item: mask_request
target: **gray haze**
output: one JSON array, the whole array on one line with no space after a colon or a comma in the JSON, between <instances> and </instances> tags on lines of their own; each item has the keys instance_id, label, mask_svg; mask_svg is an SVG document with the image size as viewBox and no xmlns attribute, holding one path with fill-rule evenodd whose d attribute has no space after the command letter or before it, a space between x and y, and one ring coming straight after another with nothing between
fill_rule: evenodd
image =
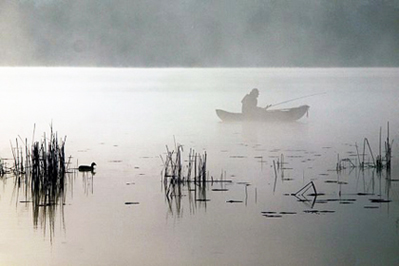
<instances>
[{"instance_id":1,"label":"gray haze","mask_svg":"<svg viewBox=\"0 0 399 266\"><path fill-rule=\"evenodd\" d=\"M0 65L7 66L32 65L57 66L101 66L124 67L343 67L374 66L399 67L399 0L245 0L175 0L171 1L143 0L2 0L0 3Z\"/></svg>"}]
</instances>

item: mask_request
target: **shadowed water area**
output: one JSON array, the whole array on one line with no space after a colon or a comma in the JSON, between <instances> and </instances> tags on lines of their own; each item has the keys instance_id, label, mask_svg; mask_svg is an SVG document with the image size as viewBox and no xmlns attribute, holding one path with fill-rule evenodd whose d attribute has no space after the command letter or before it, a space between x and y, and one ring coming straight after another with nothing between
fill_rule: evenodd
<instances>
[{"instance_id":1,"label":"shadowed water area","mask_svg":"<svg viewBox=\"0 0 399 266\"><path fill-rule=\"evenodd\" d=\"M112 69L78 68L0 68L0 81L2 124L0 135L0 156L2 164L7 170L13 168L17 140L21 151L25 152L24 144L49 138L51 127L65 144L65 155L68 164L64 187L54 195L57 200L47 204L34 204L35 194L11 172L0 178L0 229L0 265L11 265L341 265L399 265L399 113L397 104L399 77L399 69ZM255 87L259 89L258 106L280 103L291 99L302 98L269 109L310 105L309 113L297 121L289 123L234 122L224 123L216 116L215 108L240 113L242 97ZM165 162L179 152L184 180L173 181L165 175ZM373 168L378 155L386 152L386 141L392 148L391 170ZM79 172L76 168L82 164L89 165L96 162L95 171ZM186 180L193 158L197 158L190 180ZM204 178L193 180L204 168Z\"/></svg>"}]
</instances>

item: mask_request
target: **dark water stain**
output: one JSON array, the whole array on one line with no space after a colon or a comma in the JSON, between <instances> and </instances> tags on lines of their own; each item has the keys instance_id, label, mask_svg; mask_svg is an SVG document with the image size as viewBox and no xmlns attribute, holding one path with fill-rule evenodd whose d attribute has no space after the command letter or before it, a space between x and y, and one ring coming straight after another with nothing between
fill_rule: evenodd
<instances>
[{"instance_id":1,"label":"dark water stain","mask_svg":"<svg viewBox=\"0 0 399 266\"><path fill-rule=\"evenodd\" d=\"M379 206L364 206L365 209L379 209Z\"/></svg>"},{"instance_id":2,"label":"dark water stain","mask_svg":"<svg viewBox=\"0 0 399 266\"><path fill-rule=\"evenodd\" d=\"M293 215L298 214L296 212L292 212L282 211L283 212L279 212L279 214L284 215Z\"/></svg>"},{"instance_id":3,"label":"dark water stain","mask_svg":"<svg viewBox=\"0 0 399 266\"><path fill-rule=\"evenodd\" d=\"M243 201L241 200L230 200L226 201L226 203L243 203Z\"/></svg>"},{"instance_id":4,"label":"dark water stain","mask_svg":"<svg viewBox=\"0 0 399 266\"><path fill-rule=\"evenodd\" d=\"M237 182L237 184L242 185L248 185L249 187L250 183L248 182L242 181L238 181L240 182Z\"/></svg>"},{"instance_id":5,"label":"dark water stain","mask_svg":"<svg viewBox=\"0 0 399 266\"><path fill-rule=\"evenodd\" d=\"M337 184L344 185L348 184L348 182L335 180L325 180L325 183L333 183Z\"/></svg>"},{"instance_id":6,"label":"dark water stain","mask_svg":"<svg viewBox=\"0 0 399 266\"><path fill-rule=\"evenodd\" d=\"M276 214L265 214L261 216L264 216L262 217L273 218L282 218L282 215Z\"/></svg>"},{"instance_id":7,"label":"dark water stain","mask_svg":"<svg viewBox=\"0 0 399 266\"><path fill-rule=\"evenodd\" d=\"M310 214L322 214L331 213L335 213L335 211L329 210L319 210L321 211L317 210L305 210L302 212Z\"/></svg>"},{"instance_id":8,"label":"dark water stain","mask_svg":"<svg viewBox=\"0 0 399 266\"><path fill-rule=\"evenodd\" d=\"M311 193L306 195L310 196L323 196L326 194L324 193Z\"/></svg>"},{"instance_id":9,"label":"dark water stain","mask_svg":"<svg viewBox=\"0 0 399 266\"><path fill-rule=\"evenodd\" d=\"M317 210L305 210L303 211L304 213L315 214L320 212Z\"/></svg>"},{"instance_id":10,"label":"dark water stain","mask_svg":"<svg viewBox=\"0 0 399 266\"><path fill-rule=\"evenodd\" d=\"M357 193L354 195L363 196L374 195L374 193Z\"/></svg>"},{"instance_id":11,"label":"dark water stain","mask_svg":"<svg viewBox=\"0 0 399 266\"><path fill-rule=\"evenodd\" d=\"M373 203L387 203L391 202L391 200L383 199L371 199L369 200Z\"/></svg>"},{"instance_id":12,"label":"dark water stain","mask_svg":"<svg viewBox=\"0 0 399 266\"><path fill-rule=\"evenodd\" d=\"M320 213L335 213L335 211L329 210L324 210L320 211Z\"/></svg>"},{"instance_id":13,"label":"dark water stain","mask_svg":"<svg viewBox=\"0 0 399 266\"><path fill-rule=\"evenodd\" d=\"M125 205L137 205L140 203L138 202L125 202Z\"/></svg>"}]
</instances>

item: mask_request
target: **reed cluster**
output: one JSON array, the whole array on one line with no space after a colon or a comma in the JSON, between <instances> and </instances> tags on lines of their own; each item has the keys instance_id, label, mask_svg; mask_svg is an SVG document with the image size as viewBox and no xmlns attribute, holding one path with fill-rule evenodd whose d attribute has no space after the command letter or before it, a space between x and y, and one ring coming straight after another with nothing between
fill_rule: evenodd
<instances>
[{"instance_id":1,"label":"reed cluster","mask_svg":"<svg viewBox=\"0 0 399 266\"><path fill-rule=\"evenodd\" d=\"M33 192L43 192L47 196L54 193L47 193L56 189L63 189L65 182L65 176L67 164L65 154L65 148L66 138L58 140L57 134L53 132L51 127L51 133L49 137L44 136L42 140L34 142L30 147L25 139L22 147L17 138L15 147L11 144L12 153L14 161L12 172L16 175L16 180L19 184L23 181L31 186Z\"/></svg>"},{"instance_id":2,"label":"reed cluster","mask_svg":"<svg viewBox=\"0 0 399 266\"><path fill-rule=\"evenodd\" d=\"M188 161L183 161L183 145L178 145L175 152L174 150L170 151L168 147L166 147L167 151L165 160L164 160L163 176L163 180L166 198L169 201L175 197L180 199L182 195L182 186L187 185L189 191L193 190L195 195L195 200L205 200L206 198L205 191L208 173L206 169L207 157L206 151L203 155L197 153L191 148L189 154ZM194 188L190 189L193 183ZM186 164L182 163L186 162Z\"/></svg>"},{"instance_id":3,"label":"reed cluster","mask_svg":"<svg viewBox=\"0 0 399 266\"><path fill-rule=\"evenodd\" d=\"M57 201L63 193L65 185L66 162L65 157L65 143L66 139L62 140L59 142L56 134L51 134L49 141L44 138L43 142L34 142L31 150L30 163L30 182L32 194L36 204L44 204L46 205L57 204Z\"/></svg>"},{"instance_id":4,"label":"reed cluster","mask_svg":"<svg viewBox=\"0 0 399 266\"><path fill-rule=\"evenodd\" d=\"M167 152L166 157L164 161L163 178L165 183L176 183L193 182L198 184L203 183L207 181L207 172L206 168L207 160L207 153L201 154L197 153L192 149L190 149L187 165L183 165L183 157L182 159L183 145L178 145L175 152L174 150L170 151L166 146Z\"/></svg>"},{"instance_id":5,"label":"reed cluster","mask_svg":"<svg viewBox=\"0 0 399 266\"><path fill-rule=\"evenodd\" d=\"M385 153L382 153L382 128L380 128L379 141L379 154L375 157L369 141L367 138L364 138L363 145L363 151L360 155L357 143L355 144L358 162L358 166L354 163L348 158L340 159L338 154L337 166L336 164L336 170L339 171L348 167L354 168L358 167L363 170L367 167L376 169L378 171L385 169L390 172L391 166L392 151L393 139L391 142L389 135L389 121L387 124L387 135L386 139L384 143L385 149ZM366 161L366 155L368 151L371 160Z\"/></svg>"},{"instance_id":6,"label":"reed cluster","mask_svg":"<svg viewBox=\"0 0 399 266\"><path fill-rule=\"evenodd\" d=\"M34 225L37 226L40 218L41 224L45 223L47 217L49 217L50 223L50 229L53 228L55 210L58 205L63 206L65 201L65 195L66 175L69 163L66 162L65 149L66 137L63 139L58 139L57 133L54 133L51 126L51 132L49 136L44 135L41 141L35 141L30 147L26 139L20 144L17 137L15 146L11 145L14 162L12 170L15 176L15 187L19 193L19 188L23 186L25 193L25 199L20 201L22 203L32 203L33 211Z\"/></svg>"},{"instance_id":7,"label":"reed cluster","mask_svg":"<svg viewBox=\"0 0 399 266\"><path fill-rule=\"evenodd\" d=\"M172 214L175 210L178 215L180 215L182 210L182 201L183 193L186 193L188 197L190 212L194 212L198 202L202 205L206 206L206 202L211 201L207 197L207 188L214 183L231 183L231 180L226 180L222 172L220 179L214 180L207 170L207 153L200 154L191 148L188 155L188 159L183 158L183 145L177 145L175 150L170 151L168 147L166 147L167 152L165 159L161 156L163 163L163 169L161 173L164 186L165 197L169 205L169 209Z\"/></svg>"}]
</instances>

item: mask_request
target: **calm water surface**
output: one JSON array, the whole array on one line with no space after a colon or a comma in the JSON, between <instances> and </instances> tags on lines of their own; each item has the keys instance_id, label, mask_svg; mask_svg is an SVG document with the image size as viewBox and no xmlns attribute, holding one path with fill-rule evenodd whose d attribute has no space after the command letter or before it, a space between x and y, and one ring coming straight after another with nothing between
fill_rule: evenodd
<instances>
[{"instance_id":1,"label":"calm water surface","mask_svg":"<svg viewBox=\"0 0 399 266\"><path fill-rule=\"evenodd\" d=\"M18 189L11 174L0 179L0 229L0 265L298 265L399 265L399 164L398 160L399 114L397 103L399 96L399 69L134 69L2 68L0 79L2 126L0 134L0 157L10 166L12 157L10 141L14 144L16 138L41 140L44 132L49 132L51 123L60 136L67 136L66 152L74 165L96 161L96 175L76 173L68 177L65 203L51 209L42 207L36 216L22 189ZM191 148L200 153L208 153L207 170L214 179L230 179L232 183L210 183L195 191L186 185L181 187L182 195L168 200L161 179L162 163L167 147L174 149L176 143L183 145L186 160ZM276 107L285 108L306 104L310 106L309 114L297 122L281 124L221 123L214 112L216 108L239 112L241 98L255 86L260 90L259 105L264 106L319 93L315 96L299 99ZM364 137L369 141L375 157L379 152L379 132L386 139L388 121L390 141L394 140L391 175L371 169L350 168L336 172L337 160L346 158L358 164L355 143L362 154ZM319 196L306 195L298 197L290 196L311 181L315 184ZM273 164L283 159L283 168L274 170ZM385 199L388 203L374 203L372 199ZM370 152L366 151L365 160L371 160ZM195 201L199 196L209 201Z\"/></svg>"}]
</instances>

